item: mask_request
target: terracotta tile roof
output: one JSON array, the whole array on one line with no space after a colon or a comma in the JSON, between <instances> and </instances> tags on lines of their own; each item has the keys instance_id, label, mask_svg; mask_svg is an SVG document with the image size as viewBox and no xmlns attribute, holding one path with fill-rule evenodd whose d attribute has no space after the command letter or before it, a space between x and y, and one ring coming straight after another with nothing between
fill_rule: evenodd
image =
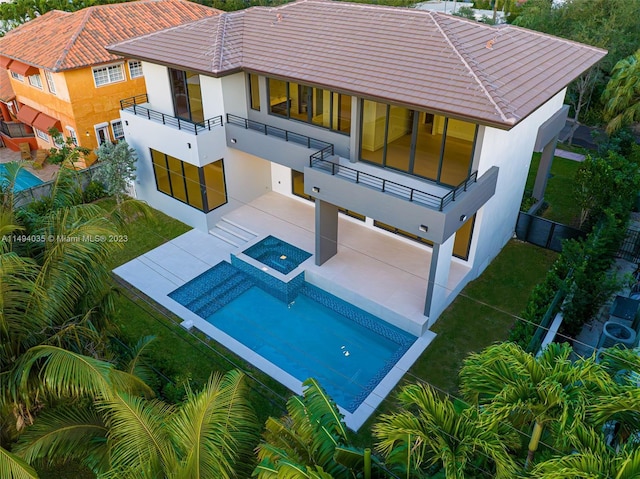
<instances>
[{"instance_id":1,"label":"terracotta tile roof","mask_svg":"<svg viewBox=\"0 0 640 479\"><path fill-rule=\"evenodd\" d=\"M59 11L51 11L8 32L0 41L0 55L55 72L114 61L120 57L106 51L106 45L210 16L219 14L220 11L187 0L139 0L130 2L89 7L72 13Z\"/></svg>"},{"instance_id":2,"label":"terracotta tile roof","mask_svg":"<svg viewBox=\"0 0 640 479\"><path fill-rule=\"evenodd\" d=\"M136 38L108 47L110 51L136 58L219 76L242 70L298 81L343 92L429 110L508 129L527 116L603 57L607 51L509 25L495 27L453 16L430 11L320 0L300 0L278 7L255 7Z\"/></svg>"}]
</instances>

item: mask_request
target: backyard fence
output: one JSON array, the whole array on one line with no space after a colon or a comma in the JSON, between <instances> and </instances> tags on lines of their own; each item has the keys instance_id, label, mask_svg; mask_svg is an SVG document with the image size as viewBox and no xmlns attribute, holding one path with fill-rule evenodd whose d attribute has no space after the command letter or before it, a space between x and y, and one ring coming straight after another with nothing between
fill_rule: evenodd
<instances>
[{"instance_id":1,"label":"backyard fence","mask_svg":"<svg viewBox=\"0 0 640 479\"><path fill-rule=\"evenodd\" d=\"M633 229L627 229L625 236L617 252L616 257L636 263L640 262L640 231Z\"/></svg>"},{"instance_id":2,"label":"backyard fence","mask_svg":"<svg viewBox=\"0 0 640 479\"><path fill-rule=\"evenodd\" d=\"M586 236L585 232L572 227L524 212L520 212L517 221L515 231L517 238L544 248L559 252L562 250L562 241L566 239L579 238Z\"/></svg>"},{"instance_id":3,"label":"backyard fence","mask_svg":"<svg viewBox=\"0 0 640 479\"><path fill-rule=\"evenodd\" d=\"M17 208L26 206L31 203L46 197L50 196L56 180L55 179L20 191L15 194L15 207ZM72 172L76 175L77 180L82 188L83 190L89 184L100 165L97 163L85 169Z\"/></svg>"}]
</instances>

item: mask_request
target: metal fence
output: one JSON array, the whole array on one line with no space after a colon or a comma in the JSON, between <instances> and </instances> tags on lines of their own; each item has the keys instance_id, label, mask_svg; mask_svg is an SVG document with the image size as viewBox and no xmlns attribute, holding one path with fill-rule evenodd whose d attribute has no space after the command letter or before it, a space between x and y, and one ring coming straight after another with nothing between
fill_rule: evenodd
<instances>
[{"instance_id":1,"label":"metal fence","mask_svg":"<svg viewBox=\"0 0 640 479\"><path fill-rule=\"evenodd\" d=\"M625 236L617 252L616 256L625 260L637 263L640 262L640 231L633 229L627 229Z\"/></svg>"},{"instance_id":2,"label":"metal fence","mask_svg":"<svg viewBox=\"0 0 640 479\"><path fill-rule=\"evenodd\" d=\"M585 232L575 228L524 212L520 212L517 220L515 232L518 239L558 252L562 251L562 241L566 239L581 238L587 235Z\"/></svg>"}]
</instances>

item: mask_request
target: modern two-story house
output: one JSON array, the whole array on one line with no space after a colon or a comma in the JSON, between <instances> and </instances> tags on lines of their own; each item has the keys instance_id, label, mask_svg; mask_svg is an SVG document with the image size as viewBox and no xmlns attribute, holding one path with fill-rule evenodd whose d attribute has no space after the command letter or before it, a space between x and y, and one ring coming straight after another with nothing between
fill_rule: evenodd
<instances>
[{"instance_id":1,"label":"modern two-story house","mask_svg":"<svg viewBox=\"0 0 640 479\"><path fill-rule=\"evenodd\" d=\"M137 197L205 232L213 227L225 214L269 191L315 202L315 263L320 266L337 254L339 215L347 214L369 226L415 240L431 250L424 301L424 322L399 325L418 336L427 329L468 282L477 277L512 236L533 150L544 151L539 183L543 184L567 110L563 103L567 85L607 54L603 50L512 26L495 27L436 12L320 0L302 0L278 7L260 7L224 14L108 46L112 54L141 61L148 94L122 100L121 116L125 138L138 151ZM452 263L463 273L450 282Z\"/></svg>"},{"instance_id":2,"label":"modern two-story house","mask_svg":"<svg viewBox=\"0 0 640 479\"><path fill-rule=\"evenodd\" d=\"M184 0L140 0L140 1L90 7L74 12L50 11L7 33L0 41L1 92L6 92L0 99L0 132L6 145L17 150L19 143L29 143L32 149L48 149L54 146L54 140L49 133L49 128L55 128L78 145L92 150L105 141L115 141L124 137L119 112L121 98L145 93L145 86L141 61L137 59L130 60L107 52L104 45L218 14L220 11Z\"/></svg>"}]
</instances>

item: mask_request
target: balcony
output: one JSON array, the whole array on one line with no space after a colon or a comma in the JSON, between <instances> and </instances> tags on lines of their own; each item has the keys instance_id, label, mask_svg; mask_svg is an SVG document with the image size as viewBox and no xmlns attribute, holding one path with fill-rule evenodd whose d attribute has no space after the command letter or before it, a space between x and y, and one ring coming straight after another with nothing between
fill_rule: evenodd
<instances>
[{"instance_id":1,"label":"balcony","mask_svg":"<svg viewBox=\"0 0 640 479\"><path fill-rule=\"evenodd\" d=\"M194 122L160 112L149 108L149 106L147 94L140 95L120 100L120 106L121 110L130 112L137 116L175 128L179 130L186 131L195 135L223 126L223 119L221 115L199 122Z\"/></svg>"},{"instance_id":2,"label":"balcony","mask_svg":"<svg viewBox=\"0 0 640 479\"><path fill-rule=\"evenodd\" d=\"M34 137L34 132L27 132L26 127L23 123L19 122L6 122L0 120L0 132L1 132L11 138L27 138Z\"/></svg>"}]
</instances>

